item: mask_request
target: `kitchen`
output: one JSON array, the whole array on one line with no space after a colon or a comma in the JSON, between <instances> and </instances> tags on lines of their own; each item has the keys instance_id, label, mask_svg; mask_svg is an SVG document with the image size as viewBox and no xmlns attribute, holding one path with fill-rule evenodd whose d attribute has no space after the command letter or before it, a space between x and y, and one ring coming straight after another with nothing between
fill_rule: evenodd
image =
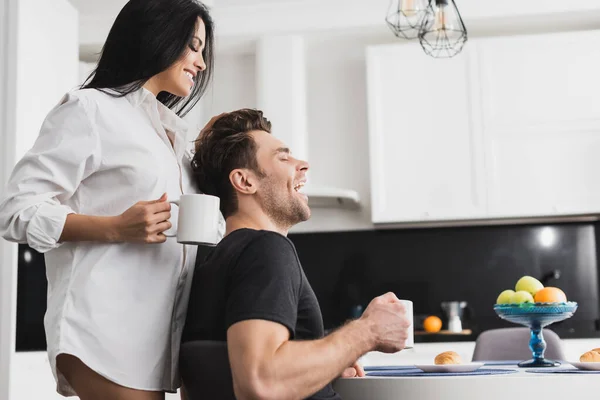
<instances>
[{"instance_id":1,"label":"kitchen","mask_svg":"<svg viewBox=\"0 0 600 400\"><path fill-rule=\"evenodd\" d=\"M395 38L384 20L389 1L265 1L259 2L214 0L215 19L218 23L218 54L214 88L189 118L200 127L213 114L236 108L280 104L284 105L272 119L295 153L305 154L311 164L310 178L317 193L338 188L350 204L347 208L314 208L312 218L290 234L322 305L326 324L330 329L352 313L372 291L392 287L401 296L415 299L415 315L442 314L438 304L448 300L467 300L476 317L464 323L474 330L504 326L490 309L498 293L521 275L560 271L560 279L552 281L582 306L570 322L562 324L569 354L580 355L590 338L598 337L597 218L600 196L592 183L597 182L594 133L598 132L597 68L600 6L591 1L456 1L470 36L460 56L448 60L426 57L418 43ZM18 118L18 138L2 138L4 153L0 179L7 179L10 166L34 140L42 118L64 90L77 84L85 74L87 64L57 61L46 66L57 79L41 83L26 77L36 76L36 59L31 56L18 65L17 108L29 118ZM77 8L62 0L44 10L78 34L79 41L60 50L90 62L122 2L103 2L105 6L77 1L80 12L77 23ZM12 357L13 398L51 398L53 380L44 365L43 352L19 352ZM15 301L8 294L17 272L2 268L2 318L11 319L5 305ZM2 265L13 265L17 253L2 242ZM420 352L419 346L405 357L432 357L442 344L432 342L433 350ZM472 350L474 336L456 346L466 357ZM43 86L50 85L44 95L36 95L37 107L26 107ZM285 69L273 69L272 59L291 64ZM10 338L3 327L2 350ZM335 291L338 280L344 303ZM52 60L52 45L44 57ZM259 84L268 76L273 84ZM0 371L8 367L2 358ZM566 139L564 131L575 131ZM44 22L34 20L41 30ZM276 57L284 50L288 57ZM359 198L359 208L351 206Z\"/></svg>"}]
</instances>

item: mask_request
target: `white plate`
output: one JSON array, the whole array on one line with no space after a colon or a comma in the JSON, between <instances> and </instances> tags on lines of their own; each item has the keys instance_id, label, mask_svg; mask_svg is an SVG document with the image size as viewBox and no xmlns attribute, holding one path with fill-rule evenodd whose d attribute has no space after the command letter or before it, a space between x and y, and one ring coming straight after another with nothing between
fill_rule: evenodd
<instances>
[{"instance_id":1,"label":"white plate","mask_svg":"<svg viewBox=\"0 0 600 400\"><path fill-rule=\"evenodd\" d=\"M570 362L570 364L571 364L578 369L583 370L596 371L600 371L600 362Z\"/></svg>"},{"instance_id":2,"label":"white plate","mask_svg":"<svg viewBox=\"0 0 600 400\"><path fill-rule=\"evenodd\" d=\"M432 364L424 365L414 365L425 372L450 373L469 372L475 371L484 365L481 361L476 363L458 364L430 365Z\"/></svg>"}]
</instances>

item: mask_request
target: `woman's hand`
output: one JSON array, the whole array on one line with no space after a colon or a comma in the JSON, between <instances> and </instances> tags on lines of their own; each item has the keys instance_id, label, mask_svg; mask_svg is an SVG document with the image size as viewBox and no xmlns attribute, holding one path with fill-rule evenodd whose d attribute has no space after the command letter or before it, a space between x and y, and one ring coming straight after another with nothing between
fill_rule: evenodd
<instances>
[{"instance_id":1,"label":"woman's hand","mask_svg":"<svg viewBox=\"0 0 600 400\"><path fill-rule=\"evenodd\" d=\"M172 224L169 221L171 215L170 211L171 207L165 192L159 199L150 201L141 201L135 204L118 217L116 217L116 235L117 241L133 243L162 243L166 241L166 236L162 233L171 228Z\"/></svg>"},{"instance_id":2,"label":"woman's hand","mask_svg":"<svg viewBox=\"0 0 600 400\"><path fill-rule=\"evenodd\" d=\"M350 367L345 369L340 377L344 378L359 377L363 377L366 375L364 370L362 366L357 361Z\"/></svg>"},{"instance_id":3,"label":"woman's hand","mask_svg":"<svg viewBox=\"0 0 600 400\"><path fill-rule=\"evenodd\" d=\"M212 128L215 122L223 116L227 114L228 113L224 112L220 114L212 117L209 121L201 130L195 142L195 150L197 153L200 142L200 138L208 131Z\"/></svg>"}]
</instances>

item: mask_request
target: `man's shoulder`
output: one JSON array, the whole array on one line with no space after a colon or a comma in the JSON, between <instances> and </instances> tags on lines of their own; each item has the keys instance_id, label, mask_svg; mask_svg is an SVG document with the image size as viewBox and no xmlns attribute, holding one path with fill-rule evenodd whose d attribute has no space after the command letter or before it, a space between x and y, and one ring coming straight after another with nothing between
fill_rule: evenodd
<instances>
[{"instance_id":1,"label":"man's shoulder","mask_svg":"<svg viewBox=\"0 0 600 400\"><path fill-rule=\"evenodd\" d=\"M251 266L262 269L276 269L280 271L290 268L297 269L299 265L294 246L288 238L276 232L263 230L241 229L230 234L231 244L223 243L236 257L235 266L245 269Z\"/></svg>"},{"instance_id":2,"label":"man's shoulder","mask_svg":"<svg viewBox=\"0 0 600 400\"><path fill-rule=\"evenodd\" d=\"M294 251L294 247L291 241L286 237L274 231L247 229L239 229L229 234L221 243L226 247L232 247L236 245L242 245L243 248L254 247L259 247L274 250L280 249L290 251Z\"/></svg>"},{"instance_id":3,"label":"man's shoulder","mask_svg":"<svg viewBox=\"0 0 600 400\"><path fill-rule=\"evenodd\" d=\"M245 263L251 259L265 261L275 257L280 258L282 255L295 258L295 250L291 241L283 235L272 231L242 228L234 231L225 236L215 248L205 251L199 250L197 261L197 265L216 264L221 268L225 265L233 266L240 262Z\"/></svg>"}]
</instances>

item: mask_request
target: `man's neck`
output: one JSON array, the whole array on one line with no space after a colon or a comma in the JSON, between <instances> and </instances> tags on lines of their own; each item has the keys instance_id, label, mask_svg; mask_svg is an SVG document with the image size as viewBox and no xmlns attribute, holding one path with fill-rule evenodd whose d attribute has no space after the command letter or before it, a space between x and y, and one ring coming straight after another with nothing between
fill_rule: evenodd
<instances>
[{"instance_id":1,"label":"man's neck","mask_svg":"<svg viewBox=\"0 0 600 400\"><path fill-rule=\"evenodd\" d=\"M247 213L239 211L237 213L231 216L226 219L226 229L225 236L236 230L245 228L249 229L274 231L284 236L287 236L289 229L282 227L275 223L266 215L260 211L253 213Z\"/></svg>"}]
</instances>

